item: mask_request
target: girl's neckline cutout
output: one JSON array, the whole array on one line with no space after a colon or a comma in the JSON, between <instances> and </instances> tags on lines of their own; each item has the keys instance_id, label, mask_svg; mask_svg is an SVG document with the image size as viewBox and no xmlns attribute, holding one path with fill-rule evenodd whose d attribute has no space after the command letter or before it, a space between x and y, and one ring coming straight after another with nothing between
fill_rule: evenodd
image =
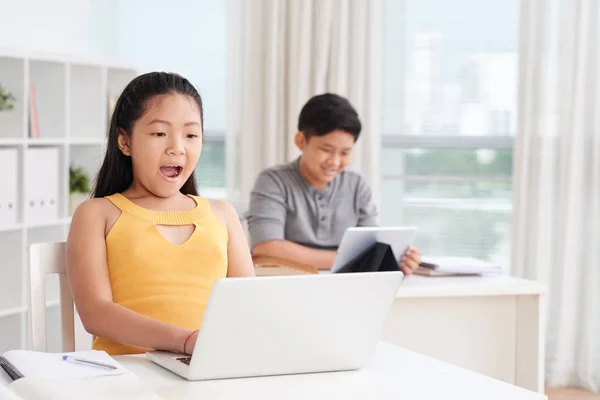
<instances>
[{"instance_id":1,"label":"girl's neckline cutout","mask_svg":"<svg viewBox=\"0 0 600 400\"><path fill-rule=\"evenodd\" d=\"M122 194L118 193L111 197L114 203L122 211L157 225L186 225L198 222L207 215L208 210L206 206L206 201L190 194L186 195L192 199L196 205L193 209L185 210L164 211L147 209L135 203Z\"/></svg>"},{"instance_id":2,"label":"girl's neckline cutout","mask_svg":"<svg viewBox=\"0 0 600 400\"><path fill-rule=\"evenodd\" d=\"M138 204L131 200L121 193L116 194L123 199L132 206L141 210L145 212L156 213L176 213L174 214L183 213L188 213L194 211L200 207L198 200L194 196L189 194L185 194L185 196L191 199L194 203L194 207L190 209L186 210L154 210L146 208Z\"/></svg>"}]
</instances>

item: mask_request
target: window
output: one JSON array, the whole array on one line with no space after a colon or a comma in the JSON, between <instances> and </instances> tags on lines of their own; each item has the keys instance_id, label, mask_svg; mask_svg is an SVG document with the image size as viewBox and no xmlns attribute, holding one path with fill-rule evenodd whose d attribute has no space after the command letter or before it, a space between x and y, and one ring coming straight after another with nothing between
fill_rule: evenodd
<instances>
[{"instance_id":1,"label":"window","mask_svg":"<svg viewBox=\"0 0 600 400\"><path fill-rule=\"evenodd\" d=\"M202 153L195 172L200 194L206 197L223 199L227 197L226 188L225 157L225 135L223 131L222 133L213 134L207 133L204 138Z\"/></svg>"},{"instance_id":2,"label":"window","mask_svg":"<svg viewBox=\"0 0 600 400\"><path fill-rule=\"evenodd\" d=\"M386 0L384 18L384 87L382 180L382 220L387 225L413 225L419 227L415 244L428 254L473 256L510 265L510 222L512 207L512 141L517 121L517 65L519 0Z\"/></svg>"},{"instance_id":3,"label":"window","mask_svg":"<svg viewBox=\"0 0 600 400\"><path fill-rule=\"evenodd\" d=\"M202 194L210 197L225 198L225 129L227 53L226 42L226 2L207 0L184 0L166 7L163 0L131 0L126 2L119 2L119 54L124 59L129 60L136 65L141 73L155 70L177 72L190 80L201 94L204 105L204 147L196 172L199 189ZM168 29L157 29L156 21L177 21L168 25Z\"/></svg>"}]
</instances>

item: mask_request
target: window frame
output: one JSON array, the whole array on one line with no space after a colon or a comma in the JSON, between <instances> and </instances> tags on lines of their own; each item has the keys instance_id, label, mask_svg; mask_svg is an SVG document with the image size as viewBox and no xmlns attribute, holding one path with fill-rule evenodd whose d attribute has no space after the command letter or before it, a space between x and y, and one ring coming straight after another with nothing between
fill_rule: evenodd
<instances>
[{"instance_id":1,"label":"window frame","mask_svg":"<svg viewBox=\"0 0 600 400\"><path fill-rule=\"evenodd\" d=\"M418 135L406 135L384 134L382 137L382 149L393 149L402 150L421 149L426 150L439 149L450 150L454 149L459 150L475 150L479 149L502 150L507 150L514 151L514 136L458 136L448 135L444 136ZM420 176L391 173L385 173L382 167L381 176L381 181L402 179L400 180L447 182L474 182L478 181L495 182L512 182L513 177L473 176Z\"/></svg>"}]
</instances>

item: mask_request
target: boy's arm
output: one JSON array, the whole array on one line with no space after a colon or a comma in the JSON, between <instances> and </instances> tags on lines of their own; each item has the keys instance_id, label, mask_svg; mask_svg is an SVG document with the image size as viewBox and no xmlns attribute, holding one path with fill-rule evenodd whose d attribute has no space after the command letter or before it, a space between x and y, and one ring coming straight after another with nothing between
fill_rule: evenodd
<instances>
[{"instance_id":1,"label":"boy's arm","mask_svg":"<svg viewBox=\"0 0 600 400\"><path fill-rule=\"evenodd\" d=\"M66 247L67 274L75 304L85 329L93 335L105 338L124 345L136 347L179 352L183 352L184 339L193 331L152 319L113 302L106 257L105 225L106 219L102 210L104 199L92 199L79 206L73 216ZM194 348L187 345L189 351Z\"/></svg>"},{"instance_id":2,"label":"boy's arm","mask_svg":"<svg viewBox=\"0 0 600 400\"><path fill-rule=\"evenodd\" d=\"M378 226L378 213L376 205L375 205L370 187L364 178L365 177L360 176L360 180L356 190L355 198L358 215L358 221L357 226L361 227Z\"/></svg>"},{"instance_id":3,"label":"boy's arm","mask_svg":"<svg viewBox=\"0 0 600 400\"><path fill-rule=\"evenodd\" d=\"M314 249L286 240L284 235L287 213L286 196L284 184L272 172L266 171L259 175L251 192L249 209L247 217L249 235L253 254L283 259L313 266L319 269L328 269L332 266L336 251L320 250Z\"/></svg>"},{"instance_id":4,"label":"boy's arm","mask_svg":"<svg viewBox=\"0 0 600 400\"><path fill-rule=\"evenodd\" d=\"M284 236L287 213L286 196L284 185L276 175L269 171L263 171L257 178L250 194L250 198L249 207L246 218L250 242L250 246L254 253L255 246L264 242L276 240L285 240Z\"/></svg>"}]
</instances>

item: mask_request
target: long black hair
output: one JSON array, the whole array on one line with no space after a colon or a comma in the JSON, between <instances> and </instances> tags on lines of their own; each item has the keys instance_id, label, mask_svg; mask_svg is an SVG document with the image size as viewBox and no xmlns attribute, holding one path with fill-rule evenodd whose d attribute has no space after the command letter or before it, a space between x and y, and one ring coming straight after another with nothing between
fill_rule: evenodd
<instances>
[{"instance_id":1,"label":"long black hair","mask_svg":"<svg viewBox=\"0 0 600 400\"><path fill-rule=\"evenodd\" d=\"M112 116L108 134L107 148L103 163L97 175L92 197L99 198L122 192L131 186L133 179L133 171L131 158L122 153L118 145L118 133L121 128L127 135L131 135L132 129L135 123L144 113L150 101L154 96L172 93L187 95L194 99L199 108L203 133L203 108L201 96L192 84L185 78L177 74L162 72L151 72L139 76L133 79L125 88L118 99ZM179 191L184 194L198 195L194 171Z\"/></svg>"}]
</instances>

